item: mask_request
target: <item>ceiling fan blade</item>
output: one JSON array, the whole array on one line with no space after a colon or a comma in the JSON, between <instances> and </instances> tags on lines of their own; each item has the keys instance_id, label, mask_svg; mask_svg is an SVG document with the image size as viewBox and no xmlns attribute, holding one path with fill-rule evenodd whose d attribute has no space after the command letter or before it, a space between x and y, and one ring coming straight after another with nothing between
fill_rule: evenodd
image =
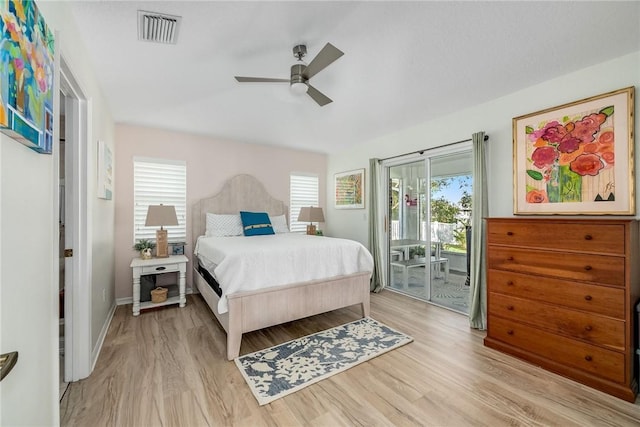
<instances>
[{"instance_id":1,"label":"ceiling fan blade","mask_svg":"<svg viewBox=\"0 0 640 427\"><path fill-rule=\"evenodd\" d=\"M303 75L306 79L309 79L316 74L328 66L343 55L344 53L329 43L328 42L310 63L309 63L304 72Z\"/></svg>"},{"instance_id":2,"label":"ceiling fan blade","mask_svg":"<svg viewBox=\"0 0 640 427\"><path fill-rule=\"evenodd\" d=\"M332 102L332 100L312 86L308 84L307 83L308 87L307 93L319 106L323 106L327 104Z\"/></svg>"},{"instance_id":3,"label":"ceiling fan blade","mask_svg":"<svg viewBox=\"0 0 640 427\"><path fill-rule=\"evenodd\" d=\"M243 77L235 76L235 79L239 82L285 82L289 83L290 79L269 78L253 77Z\"/></svg>"}]
</instances>

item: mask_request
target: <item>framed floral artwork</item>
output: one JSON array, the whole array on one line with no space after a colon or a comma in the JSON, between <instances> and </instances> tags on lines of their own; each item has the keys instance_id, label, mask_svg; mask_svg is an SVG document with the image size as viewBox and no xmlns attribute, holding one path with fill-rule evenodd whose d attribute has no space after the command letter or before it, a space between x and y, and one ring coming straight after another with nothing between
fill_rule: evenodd
<instances>
[{"instance_id":1,"label":"framed floral artwork","mask_svg":"<svg viewBox=\"0 0 640 427\"><path fill-rule=\"evenodd\" d=\"M54 119L53 109L54 95L58 94L54 90L55 62L54 47L55 43L53 33L40 13L35 1L8 0L0 2L0 20L3 24L0 30L2 34L0 62L0 132L4 133L37 152L51 155L53 151Z\"/></svg>"},{"instance_id":2,"label":"framed floral artwork","mask_svg":"<svg viewBox=\"0 0 640 427\"><path fill-rule=\"evenodd\" d=\"M634 86L518 117L513 119L514 169L514 214L569 215L635 215L633 131Z\"/></svg>"},{"instance_id":3,"label":"framed floral artwork","mask_svg":"<svg viewBox=\"0 0 640 427\"><path fill-rule=\"evenodd\" d=\"M364 169L355 170L339 173L335 175L335 207L339 209L355 209L364 208Z\"/></svg>"}]
</instances>

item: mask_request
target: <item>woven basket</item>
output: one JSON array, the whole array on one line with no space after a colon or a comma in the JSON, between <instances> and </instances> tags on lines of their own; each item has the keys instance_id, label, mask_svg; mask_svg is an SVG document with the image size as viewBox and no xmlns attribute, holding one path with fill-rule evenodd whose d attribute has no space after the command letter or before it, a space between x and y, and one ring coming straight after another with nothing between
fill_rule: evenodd
<instances>
[{"instance_id":1,"label":"woven basket","mask_svg":"<svg viewBox=\"0 0 640 427\"><path fill-rule=\"evenodd\" d=\"M151 299L152 303L159 303L163 302L167 300L168 289L166 288L158 287L150 291L151 295Z\"/></svg>"}]
</instances>

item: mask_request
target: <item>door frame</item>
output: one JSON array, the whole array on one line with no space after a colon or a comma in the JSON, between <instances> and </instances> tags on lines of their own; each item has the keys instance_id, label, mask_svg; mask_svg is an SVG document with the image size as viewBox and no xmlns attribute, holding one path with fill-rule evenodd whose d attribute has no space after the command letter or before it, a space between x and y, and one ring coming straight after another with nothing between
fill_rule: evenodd
<instances>
[{"instance_id":1,"label":"door frame","mask_svg":"<svg viewBox=\"0 0 640 427\"><path fill-rule=\"evenodd\" d=\"M65 224L70 224L71 242L65 241L66 247L73 249L73 256L65 259L65 289L67 284L71 287L65 290L64 300L65 314L65 357L64 378L66 382L76 381L88 376L91 371L91 314L90 257L87 188L88 176L88 165L87 150L89 138L89 103L63 55L60 54L60 91L65 97L65 166L70 175L65 177Z\"/></svg>"},{"instance_id":2,"label":"door frame","mask_svg":"<svg viewBox=\"0 0 640 427\"><path fill-rule=\"evenodd\" d=\"M430 190L431 172L431 166L430 162L431 158L467 151L473 151L473 146L471 140L445 145L401 156L388 159L382 161L383 172L386 184L384 192L385 200L388 201L390 197L390 168L401 165L423 161L427 180L427 186ZM387 279L387 283L391 284L391 269L389 255L389 246L391 225L391 221L388 202L384 204L386 207L385 216L387 219L387 224L385 237L384 260ZM430 222L431 214L431 199L429 190L428 196L425 216ZM427 268L425 279L427 282L429 296L431 291L431 268ZM428 233L427 240L429 244L426 248L430 248L430 234Z\"/></svg>"}]
</instances>

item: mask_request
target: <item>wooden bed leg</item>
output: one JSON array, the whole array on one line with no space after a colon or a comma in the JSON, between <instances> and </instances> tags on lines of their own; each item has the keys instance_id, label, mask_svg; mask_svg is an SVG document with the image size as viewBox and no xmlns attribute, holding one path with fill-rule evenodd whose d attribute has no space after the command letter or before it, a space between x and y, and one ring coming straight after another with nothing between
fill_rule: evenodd
<instances>
[{"instance_id":1,"label":"wooden bed leg","mask_svg":"<svg viewBox=\"0 0 640 427\"><path fill-rule=\"evenodd\" d=\"M241 343L242 334L232 334L230 331L227 335L227 357L229 361L234 359L239 356L239 354Z\"/></svg>"},{"instance_id":2,"label":"wooden bed leg","mask_svg":"<svg viewBox=\"0 0 640 427\"><path fill-rule=\"evenodd\" d=\"M229 320L227 335L227 357L229 362L239 356L242 337L242 324L241 320L243 317L243 307L239 298L228 298Z\"/></svg>"},{"instance_id":3,"label":"wooden bed leg","mask_svg":"<svg viewBox=\"0 0 640 427\"><path fill-rule=\"evenodd\" d=\"M363 314L363 318L366 317L370 317L370 308L368 303L362 302L361 305Z\"/></svg>"},{"instance_id":4,"label":"wooden bed leg","mask_svg":"<svg viewBox=\"0 0 640 427\"><path fill-rule=\"evenodd\" d=\"M370 317L370 293L368 288L361 304L363 315L363 317Z\"/></svg>"}]
</instances>

